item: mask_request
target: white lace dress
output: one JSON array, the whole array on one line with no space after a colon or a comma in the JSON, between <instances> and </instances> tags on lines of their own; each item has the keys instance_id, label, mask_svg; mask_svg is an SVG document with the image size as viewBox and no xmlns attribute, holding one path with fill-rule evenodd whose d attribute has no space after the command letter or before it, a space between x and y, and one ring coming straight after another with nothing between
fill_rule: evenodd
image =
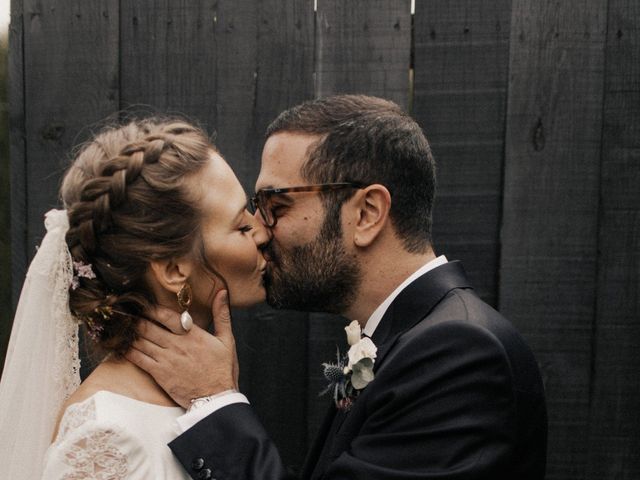
<instances>
[{"instance_id":1,"label":"white lace dress","mask_svg":"<svg viewBox=\"0 0 640 480\"><path fill-rule=\"evenodd\" d=\"M167 444L179 435L175 419L185 413L181 407L167 407L146 403L106 391L100 391L82 402L69 406L63 416L55 442L47 449L43 478L57 480L95 480L176 479L190 479L188 475L173 455Z\"/></svg>"}]
</instances>

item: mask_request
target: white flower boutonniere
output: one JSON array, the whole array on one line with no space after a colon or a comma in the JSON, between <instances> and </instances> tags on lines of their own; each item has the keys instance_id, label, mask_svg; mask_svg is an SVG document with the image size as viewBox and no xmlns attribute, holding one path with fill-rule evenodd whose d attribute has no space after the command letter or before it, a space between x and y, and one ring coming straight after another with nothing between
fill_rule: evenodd
<instances>
[{"instance_id":1,"label":"white flower boutonniere","mask_svg":"<svg viewBox=\"0 0 640 480\"><path fill-rule=\"evenodd\" d=\"M334 401L338 409L348 411L358 395L374 378L373 367L378 349L369 337L361 338L361 329L359 323L355 320L345 328L350 349L345 356L341 356L338 348L336 363L323 363L325 377L330 383L321 395L332 392Z\"/></svg>"}]
</instances>

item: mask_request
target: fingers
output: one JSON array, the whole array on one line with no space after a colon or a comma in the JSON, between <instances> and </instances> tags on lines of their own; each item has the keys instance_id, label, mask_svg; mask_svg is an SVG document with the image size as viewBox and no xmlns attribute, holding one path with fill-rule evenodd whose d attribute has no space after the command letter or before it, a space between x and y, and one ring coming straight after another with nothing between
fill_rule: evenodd
<instances>
[{"instance_id":1,"label":"fingers","mask_svg":"<svg viewBox=\"0 0 640 480\"><path fill-rule=\"evenodd\" d=\"M215 297L212 306L212 310L214 330L214 335L224 342L233 341L233 334L231 324L231 316L229 308L228 293L226 290L220 290Z\"/></svg>"},{"instance_id":2,"label":"fingers","mask_svg":"<svg viewBox=\"0 0 640 480\"><path fill-rule=\"evenodd\" d=\"M158 365L155 359L143 353L135 348L133 345L125 354L125 358L142 369L146 371L151 375L155 372Z\"/></svg>"},{"instance_id":3,"label":"fingers","mask_svg":"<svg viewBox=\"0 0 640 480\"><path fill-rule=\"evenodd\" d=\"M180 314L168 308L156 305L151 307L145 312L145 316L150 319L152 319L162 325L175 334L182 335L187 333L183 328L180 322Z\"/></svg>"},{"instance_id":4,"label":"fingers","mask_svg":"<svg viewBox=\"0 0 640 480\"><path fill-rule=\"evenodd\" d=\"M137 330L139 337L147 340L163 348L167 348L173 339L174 335L172 332L168 331L148 320L141 320L137 326Z\"/></svg>"},{"instance_id":5,"label":"fingers","mask_svg":"<svg viewBox=\"0 0 640 480\"><path fill-rule=\"evenodd\" d=\"M132 345L132 348L157 362L159 360L162 353L165 349L159 346L155 343L146 339L141 337L134 341Z\"/></svg>"}]
</instances>

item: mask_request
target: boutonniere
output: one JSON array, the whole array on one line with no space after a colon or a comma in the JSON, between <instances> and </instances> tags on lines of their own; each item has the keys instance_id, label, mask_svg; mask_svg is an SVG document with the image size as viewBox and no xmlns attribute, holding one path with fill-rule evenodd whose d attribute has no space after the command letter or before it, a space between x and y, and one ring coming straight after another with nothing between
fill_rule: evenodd
<instances>
[{"instance_id":1,"label":"boutonniere","mask_svg":"<svg viewBox=\"0 0 640 480\"><path fill-rule=\"evenodd\" d=\"M325 377L330 383L320 395L332 392L334 401L338 409L348 411L359 394L374 378L373 367L378 349L369 337L361 338L361 329L358 321L354 320L345 329L347 336L347 341L350 347L346 355L342 356L338 348L336 363L323 363Z\"/></svg>"}]
</instances>

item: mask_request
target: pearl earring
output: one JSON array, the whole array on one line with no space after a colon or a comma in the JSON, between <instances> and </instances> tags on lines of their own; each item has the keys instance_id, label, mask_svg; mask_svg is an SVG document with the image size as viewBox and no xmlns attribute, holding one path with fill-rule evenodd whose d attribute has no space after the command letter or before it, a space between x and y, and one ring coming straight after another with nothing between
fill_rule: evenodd
<instances>
[{"instance_id":1,"label":"pearl earring","mask_svg":"<svg viewBox=\"0 0 640 480\"><path fill-rule=\"evenodd\" d=\"M193 326L193 320L191 316L188 311L189 306L191 305L192 299L192 292L191 288L187 282L181 288L177 294L178 303L183 310L182 314L180 316L180 322L185 332L189 332Z\"/></svg>"}]
</instances>

